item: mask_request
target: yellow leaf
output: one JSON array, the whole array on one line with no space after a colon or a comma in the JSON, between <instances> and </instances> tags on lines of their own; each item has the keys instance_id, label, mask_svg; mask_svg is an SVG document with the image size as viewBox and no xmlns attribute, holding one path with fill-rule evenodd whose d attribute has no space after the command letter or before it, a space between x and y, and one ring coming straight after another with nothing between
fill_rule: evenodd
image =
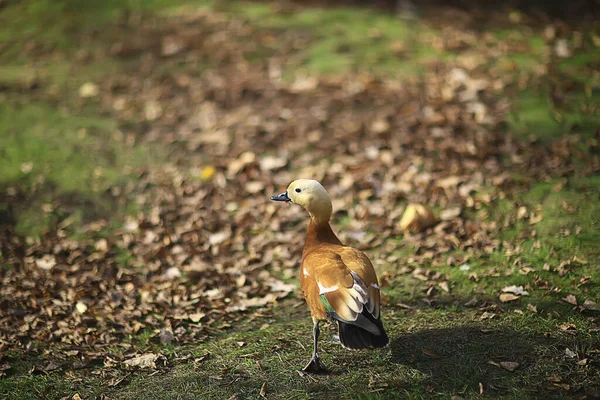
<instances>
[{"instance_id":1,"label":"yellow leaf","mask_svg":"<svg viewBox=\"0 0 600 400\"><path fill-rule=\"evenodd\" d=\"M400 228L405 231L420 232L436 224L437 220L432 211L429 207L424 205L414 203L408 205L400 221Z\"/></svg>"},{"instance_id":2,"label":"yellow leaf","mask_svg":"<svg viewBox=\"0 0 600 400\"><path fill-rule=\"evenodd\" d=\"M207 181L213 178L216 172L216 170L214 166L205 166L200 170L199 174L199 178L203 181Z\"/></svg>"}]
</instances>

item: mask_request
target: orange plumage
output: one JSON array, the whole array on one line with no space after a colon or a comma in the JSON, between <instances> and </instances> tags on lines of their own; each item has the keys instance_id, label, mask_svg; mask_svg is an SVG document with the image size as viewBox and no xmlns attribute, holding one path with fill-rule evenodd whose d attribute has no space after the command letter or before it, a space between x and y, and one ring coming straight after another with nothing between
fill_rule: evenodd
<instances>
[{"instance_id":1,"label":"orange plumage","mask_svg":"<svg viewBox=\"0 0 600 400\"><path fill-rule=\"evenodd\" d=\"M314 372L322 372L326 370L318 355L317 348L320 321L331 319L337 321L340 340L343 346L350 349L375 348L385 347L390 342L380 319L380 297L378 281L374 268L366 255L357 249L342 244L332 230L329 223L332 211L331 199L318 181L300 179L291 183L286 192L276 196L271 196L271 200L292 202L301 206L308 211L311 218L308 229L303 253L300 274L301 287L310 310L314 324L313 332L314 338L313 358L305 367L303 371Z\"/></svg>"}]
</instances>

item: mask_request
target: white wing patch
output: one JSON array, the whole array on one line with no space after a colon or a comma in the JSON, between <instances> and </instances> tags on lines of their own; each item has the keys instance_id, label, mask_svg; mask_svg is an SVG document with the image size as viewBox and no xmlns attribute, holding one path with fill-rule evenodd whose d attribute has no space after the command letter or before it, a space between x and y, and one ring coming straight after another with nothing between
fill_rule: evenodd
<instances>
[{"instance_id":1,"label":"white wing patch","mask_svg":"<svg viewBox=\"0 0 600 400\"><path fill-rule=\"evenodd\" d=\"M374 283L373 282L370 286L375 288L379 290L380 288L378 284Z\"/></svg>"},{"instance_id":2,"label":"white wing patch","mask_svg":"<svg viewBox=\"0 0 600 400\"><path fill-rule=\"evenodd\" d=\"M309 273L307 269L305 268L303 268L303 272L304 276L309 276Z\"/></svg>"},{"instance_id":3,"label":"white wing patch","mask_svg":"<svg viewBox=\"0 0 600 400\"><path fill-rule=\"evenodd\" d=\"M364 304L367 302L368 298L368 289L367 287L359 276L353 271L350 272L353 278L354 282L352 289L356 292L358 298L357 299L360 303Z\"/></svg>"},{"instance_id":4,"label":"white wing patch","mask_svg":"<svg viewBox=\"0 0 600 400\"><path fill-rule=\"evenodd\" d=\"M339 287L338 285L334 285L334 286L328 288L323 286L321 283L318 283L319 291L320 289L320 294L324 294L326 293L335 291L339 289Z\"/></svg>"}]
</instances>

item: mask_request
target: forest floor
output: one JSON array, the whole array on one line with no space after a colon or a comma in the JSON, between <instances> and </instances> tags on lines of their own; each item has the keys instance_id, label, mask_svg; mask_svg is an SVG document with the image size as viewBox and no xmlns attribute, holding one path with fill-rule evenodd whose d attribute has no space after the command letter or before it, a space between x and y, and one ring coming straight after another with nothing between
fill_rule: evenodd
<instances>
[{"instance_id":1,"label":"forest floor","mask_svg":"<svg viewBox=\"0 0 600 400\"><path fill-rule=\"evenodd\" d=\"M474 10L423 6L414 18L402 18L388 11L357 7L321 7L286 3L191 0L76 2L69 0L0 1L0 399L131 399L486 398L600 398L600 32L598 24L571 24L516 9ZM299 294L297 275L307 218L301 209L268 201L297 177L320 179L334 200L333 226L343 242L366 251L377 269L383 290L383 320L392 340L389 348L379 352L347 352L333 341L334 328L322 328L321 356L333 373L315 376L296 373L310 358L312 338L309 314ZM422 232L404 233L399 222L409 202L427 205L439 216L438 223Z\"/></svg>"}]
</instances>

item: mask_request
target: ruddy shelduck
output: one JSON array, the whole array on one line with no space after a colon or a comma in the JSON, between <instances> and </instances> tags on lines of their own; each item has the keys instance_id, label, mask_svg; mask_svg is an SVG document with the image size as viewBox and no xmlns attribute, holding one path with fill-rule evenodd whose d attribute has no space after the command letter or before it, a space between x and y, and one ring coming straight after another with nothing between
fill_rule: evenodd
<instances>
[{"instance_id":1,"label":"ruddy shelduck","mask_svg":"<svg viewBox=\"0 0 600 400\"><path fill-rule=\"evenodd\" d=\"M300 281L303 294L309 307L314 325L313 330L314 346L311 360L302 370L306 372L318 373L327 371L318 354L319 322L330 319L337 323L340 342L347 349L381 348L388 345L389 340L380 318L380 290L377 275L368 257L358 249L343 245L333 231L329 223L332 213L332 203L328 194L321 184L314 180L300 179L292 182L284 193L271 197L271 200L289 202L299 205L309 213L310 219L303 252L300 270Z\"/></svg>"}]
</instances>

